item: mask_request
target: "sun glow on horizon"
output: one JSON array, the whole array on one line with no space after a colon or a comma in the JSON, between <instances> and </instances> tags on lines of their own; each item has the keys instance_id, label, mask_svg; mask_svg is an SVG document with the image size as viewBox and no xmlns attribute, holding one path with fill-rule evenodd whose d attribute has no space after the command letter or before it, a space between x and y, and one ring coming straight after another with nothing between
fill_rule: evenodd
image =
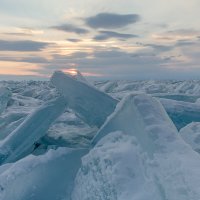
<instances>
[{"instance_id":1,"label":"sun glow on horizon","mask_svg":"<svg viewBox=\"0 0 200 200\"><path fill-rule=\"evenodd\" d=\"M68 68L70 69L63 69L62 71L67 74L69 74L73 76L74 76L78 74L77 69L73 68Z\"/></svg>"},{"instance_id":2,"label":"sun glow on horizon","mask_svg":"<svg viewBox=\"0 0 200 200\"><path fill-rule=\"evenodd\" d=\"M73 76L75 76L79 74L80 73L84 76L89 77L101 77L102 75L102 74L90 72L79 72L77 69L73 68L68 68L70 69L62 69L63 72L67 74L69 74Z\"/></svg>"}]
</instances>

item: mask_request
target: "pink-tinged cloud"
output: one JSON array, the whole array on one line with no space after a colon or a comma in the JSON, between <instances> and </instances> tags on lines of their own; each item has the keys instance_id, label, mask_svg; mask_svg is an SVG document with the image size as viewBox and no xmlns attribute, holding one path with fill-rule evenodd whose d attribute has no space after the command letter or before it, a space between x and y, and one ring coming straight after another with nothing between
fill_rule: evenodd
<instances>
[{"instance_id":1,"label":"pink-tinged cloud","mask_svg":"<svg viewBox=\"0 0 200 200\"><path fill-rule=\"evenodd\" d=\"M14 62L4 61L0 61L0 75L8 75L6 74L13 75L34 75L39 76L41 75L36 72L37 69L38 71L39 67L34 64L28 63Z\"/></svg>"}]
</instances>

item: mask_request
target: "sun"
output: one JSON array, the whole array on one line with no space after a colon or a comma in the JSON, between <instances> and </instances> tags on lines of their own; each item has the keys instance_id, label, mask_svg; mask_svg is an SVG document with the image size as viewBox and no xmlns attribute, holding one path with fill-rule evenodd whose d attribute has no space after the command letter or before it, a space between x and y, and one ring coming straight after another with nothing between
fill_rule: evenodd
<instances>
[{"instance_id":1,"label":"sun","mask_svg":"<svg viewBox=\"0 0 200 200\"><path fill-rule=\"evenodd\" d=\"M72 68L68 69L61 70L64 71L62 72L69 74L73 76L77 75L77 73L78 73L76 69Z\"/></svg>"}]
</instances>

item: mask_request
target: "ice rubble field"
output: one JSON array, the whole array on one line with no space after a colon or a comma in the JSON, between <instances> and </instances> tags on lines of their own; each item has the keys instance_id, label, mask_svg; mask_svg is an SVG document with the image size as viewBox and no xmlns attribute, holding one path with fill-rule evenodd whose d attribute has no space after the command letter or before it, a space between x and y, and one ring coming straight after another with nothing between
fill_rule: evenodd
<instances>
[{"instance_id":1,"label":"ice rubble field","mask_svg":"<svg viewBox=\"0 0 200 200\"><path fill-rule=\"evenodd\" d=\"M0 81L0 200L151 200L200 200L200 81L109 81L89 83L78 71L76 77L61 72L55 72L49 82L33 81L16 82L12 81Z\"/></svg>"}]
</instances>

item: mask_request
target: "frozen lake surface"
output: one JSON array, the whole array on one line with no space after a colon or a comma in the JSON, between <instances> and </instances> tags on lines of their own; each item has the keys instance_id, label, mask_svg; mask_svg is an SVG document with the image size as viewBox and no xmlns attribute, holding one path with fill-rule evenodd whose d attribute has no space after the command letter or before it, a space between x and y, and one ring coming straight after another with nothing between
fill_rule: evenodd
<instances>
[{"instance_id":1,"label":"frozen lake surface","mask_svg":"<svg viewBox=\"0 0 200 200\"><path fill-rule=\"evenodd\" d=\"M75 76L67 75L61 72L55 72L50 81L24 81L20 82L10 81L0 81L0 199L5 200L111 200L200 200L200 85L200 81L103 81L89 82L79 73Z\"/></svg>"}]
</instances>

